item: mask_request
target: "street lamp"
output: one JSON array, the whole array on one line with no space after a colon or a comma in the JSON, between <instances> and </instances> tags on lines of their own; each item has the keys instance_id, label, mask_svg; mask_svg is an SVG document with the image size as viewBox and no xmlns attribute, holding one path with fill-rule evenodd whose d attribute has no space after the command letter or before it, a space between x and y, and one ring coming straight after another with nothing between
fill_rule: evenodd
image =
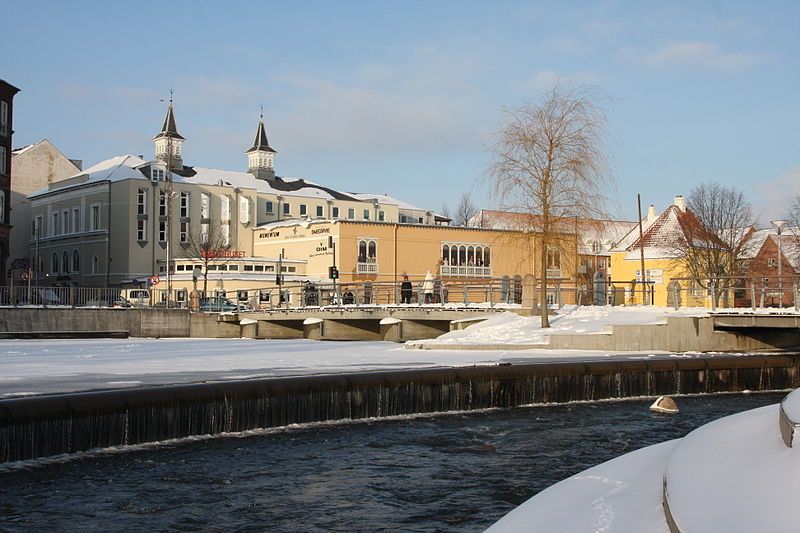
<instances>
[{"instance_id":1,"label":"street lamp","mask_svg":"<svg viewBox=\"0 0 800 533\"><path fill-rule=\"evenodd\" d=\"M784 220L774 220L770 222L777 231L778 239L778 268L779 290L779 304L782 309L783 306L782 270L782 239L781 237L782 231L787 222Z\"/></svg>"}]
</instances>

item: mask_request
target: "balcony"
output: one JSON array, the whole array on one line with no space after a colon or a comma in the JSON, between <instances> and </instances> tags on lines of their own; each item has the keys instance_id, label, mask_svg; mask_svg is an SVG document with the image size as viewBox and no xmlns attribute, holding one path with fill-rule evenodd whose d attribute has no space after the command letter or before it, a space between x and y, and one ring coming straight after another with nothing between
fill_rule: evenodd
<instances>
[{"instance_id":1,"label":"balcony","mask_svg":"<svg viewBox=\"0 0 800 533\"><path fill-rule=\"evenodd\" d=\"M455 266L441 265L441 276L468 277L491 277L491 267L473 266Z\"/></svg>"},{"instance_id":2,"label":"balcony","mask_svg":"<svg viewBox=\"0 0 800 533\"><path fill-rule=\"evenodd\" d=\"M561 278L562 276L562 271L559 269L548 269L547 268L546 273L548 279L552 279Z\"/></svg>"},{"instance_id":3,"label":"balcony","mask_svg":"<svg viewBox=\"0 0 800 533\"><path fill-rule=\"evenodd\" d=\"M357 275L363 275L378 274L378 264L375 262L357 262Z\"/></svg>"}]
</instances>

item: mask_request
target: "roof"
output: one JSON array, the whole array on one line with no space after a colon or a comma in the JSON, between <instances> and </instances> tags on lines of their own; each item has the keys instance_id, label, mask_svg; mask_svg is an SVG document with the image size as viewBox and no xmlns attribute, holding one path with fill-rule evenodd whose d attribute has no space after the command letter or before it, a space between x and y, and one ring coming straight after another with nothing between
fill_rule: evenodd
<instances>
[{"instance_id":1,"label":"roof","mask_svg":"<svg viewBox=\"0 0 800 533\"><path fill-rule=\"evenodd\" d=\"M155 139L165 137L169 137L179 139L185 139L177 131L172 104L170 101L164 123L161 130L154 138Z\"/></svg>"},{"instance_id":2,"label":"roof","mask_svg":"<svg viewBox=\"0 0 800 533\"><path fill-rule=\"evenodd\" d=\"M742 248L742 259L754 259L759 256L765 244L770 241L778 248L778 236L776 231L772 228L767 229L755 230L745 235L746 241ZM800 228L785 228L789 231L784 231L780 244L781 252L783 256L792 266L796 271L800 271L800 242L797 237L800 237Z\"/></svg>"},{"instance_id":3,"label":"roof","mask_svg":"<svg viewBox=\"0 0 800 533\"><path fill-rule=\"evenodd\" d=\"M8 89L9 89L15 93L20 92L21 89L13 85L2 79L0 79L0 86L6 85Z\"/></svg>"},{"instance_id":4,"label":"roof","mask_svg":"<svg viewBox=\"0 0 800 533\"><path fill-rule=\"evenodd\" d=\"M558 221L564 231L571 233L577 230L580 240L579 245L585 244L590 245L592 241L599 241L605 248L609 248L620 240L637 224L633 221L596 219L583 219L565 218ZM538 226L540 215L534 214L495 210L481 210L470 219L470 225L490 229L527 229Z\"/></svg>"},{"instance_id":5,"label":"roof","mask_svg":"<svg viewBox=\"0 0 800 533\"><path fill-rule=\"evenodd\" d=\"M264 151L274 153L278 153L270 147L268 141L263 121L264 120L260 120L259 123L253 146L244 153L250 153L256 151Z\"/></svg>"},{"instance_id":6,"label":"roof","mask_svg":"<svg viewBox=\"0 0 800 533\"><path fill-rule=\"evenodd\" d=\"M389 205L395 205L400 209L426 211L428 210L416 206L398 199L385 194L359 193L348 193L352 196L359 200L369 202L377 200L382 204Z\"/></svg>"},{"instance_id":7,"label":"roof","mask_svg":"<svg viewBox=\"0 0 800 533\"><path fill-rule=\"evenodd\" d=\"M703 225L700 221L690 210L671 205L660 215L652 219L647 218L642 221L642 234L640 238L638 224L633 227L621 240L616 246L614 251L628 251L630 258L638 258L633 252L643 247L645 251L645 257L651 259L675 257L680 253L678 249L682 239L691 240L697 244L713 242L717 245L725 246L719 237Z\"/></svg>"}]
</instances>

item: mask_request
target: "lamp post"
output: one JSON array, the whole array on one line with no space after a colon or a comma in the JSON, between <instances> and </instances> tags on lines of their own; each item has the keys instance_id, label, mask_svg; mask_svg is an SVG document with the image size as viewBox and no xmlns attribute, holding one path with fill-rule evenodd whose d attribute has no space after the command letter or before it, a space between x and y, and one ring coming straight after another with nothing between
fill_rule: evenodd
<instances>
[{"instance_id":1,"label":"lamp post","mask_svg":"<svg viewBox=\"0 0 800 533\"><path fill-rule=\"evenodd\" d=\"M786 224L786 220L774 220L770 222L777 231L778 239L778 263L779 305L782 309L783 305L782 271L782 237L781 239L782 230Z\"/></svg>"}]
</instances>

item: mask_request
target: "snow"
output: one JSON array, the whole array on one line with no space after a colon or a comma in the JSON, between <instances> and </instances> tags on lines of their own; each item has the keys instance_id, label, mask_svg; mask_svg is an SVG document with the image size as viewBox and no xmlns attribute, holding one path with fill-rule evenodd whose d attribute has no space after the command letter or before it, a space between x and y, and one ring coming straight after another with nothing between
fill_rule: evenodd
<instances>
[{"instance_id":1,"label":"snow","mask_svg":"<svg viewBox=\"0 0 800 533\"><path fill-rule=\"evenodd\" d=\"M797 528L797 518L794 507L800 488L800 449L786 447L781 438L778 422L779 405L772 405L720 419L697 429L682 439L673 452L666 467L667 493L671 511L677 525L682 531L711 532L789 531Z\"/></svg>"},{"instance_id":2,"label":"snow","mask_svg":"<svg viewBox=\"0 0 800 533\"><path fill-rule=\"evenodd\" d=\"M605 352L553 350L544 349L511 351L501 350L474 351L454 350L405 350L402 345L390 342L345 342L302 340L208 339L169 339L131 338L123 339L0 340L0 398L36 394L108 388L123 382L139 385L149 385L217 380L423 368L483 365L541 363L567 360L586 361L611 358L637 359L658 357L652 352L615 354Z\"/></svg>"},{"instance_id":3,"label":"snow","mask_svg":"<svg viewBox=\"0 0 800 533\"><path fill-rule=\"evenodd\" d=\"M557 531L561 533L606 532L625 533L649 533L670 532L661 505L661 496L663 471L670 454L678 441L673 440L630 453L592 468L547 488L516 508L488 529L487 533L515 533L529 531Z\"/></svg>"},{"instance_id":4,"label":"snow","mask_svg":"<svg viewBox=\"0 0 800 533\"><path fill-rule=\"evenodd\" d=\"M782 409L790 421L796 423L800 423L800 389L797 389L785 397L781 403Z\"/></svg>"},{"instance_id":5,"label":"snow","mask_svg":"<svg viewBox=\"0 0 800 533\"><path fill-rule=\"evenodd\" d=\"M439 344L445 347L452 344L462 345L467 344L547 344L549 335L578 334L610 334L612 325L649 324L665 324L668 316L708 316L708 308L682 308L678 310L666 307L574 306L567 306L560 310L557 315L550 318L551 328L541 328L541 317L525 317L509 312L500 313L484 321L462 330L449 332L435 339L408 342L409 348L419 344Z\"/></svg>"}]
</instances>

